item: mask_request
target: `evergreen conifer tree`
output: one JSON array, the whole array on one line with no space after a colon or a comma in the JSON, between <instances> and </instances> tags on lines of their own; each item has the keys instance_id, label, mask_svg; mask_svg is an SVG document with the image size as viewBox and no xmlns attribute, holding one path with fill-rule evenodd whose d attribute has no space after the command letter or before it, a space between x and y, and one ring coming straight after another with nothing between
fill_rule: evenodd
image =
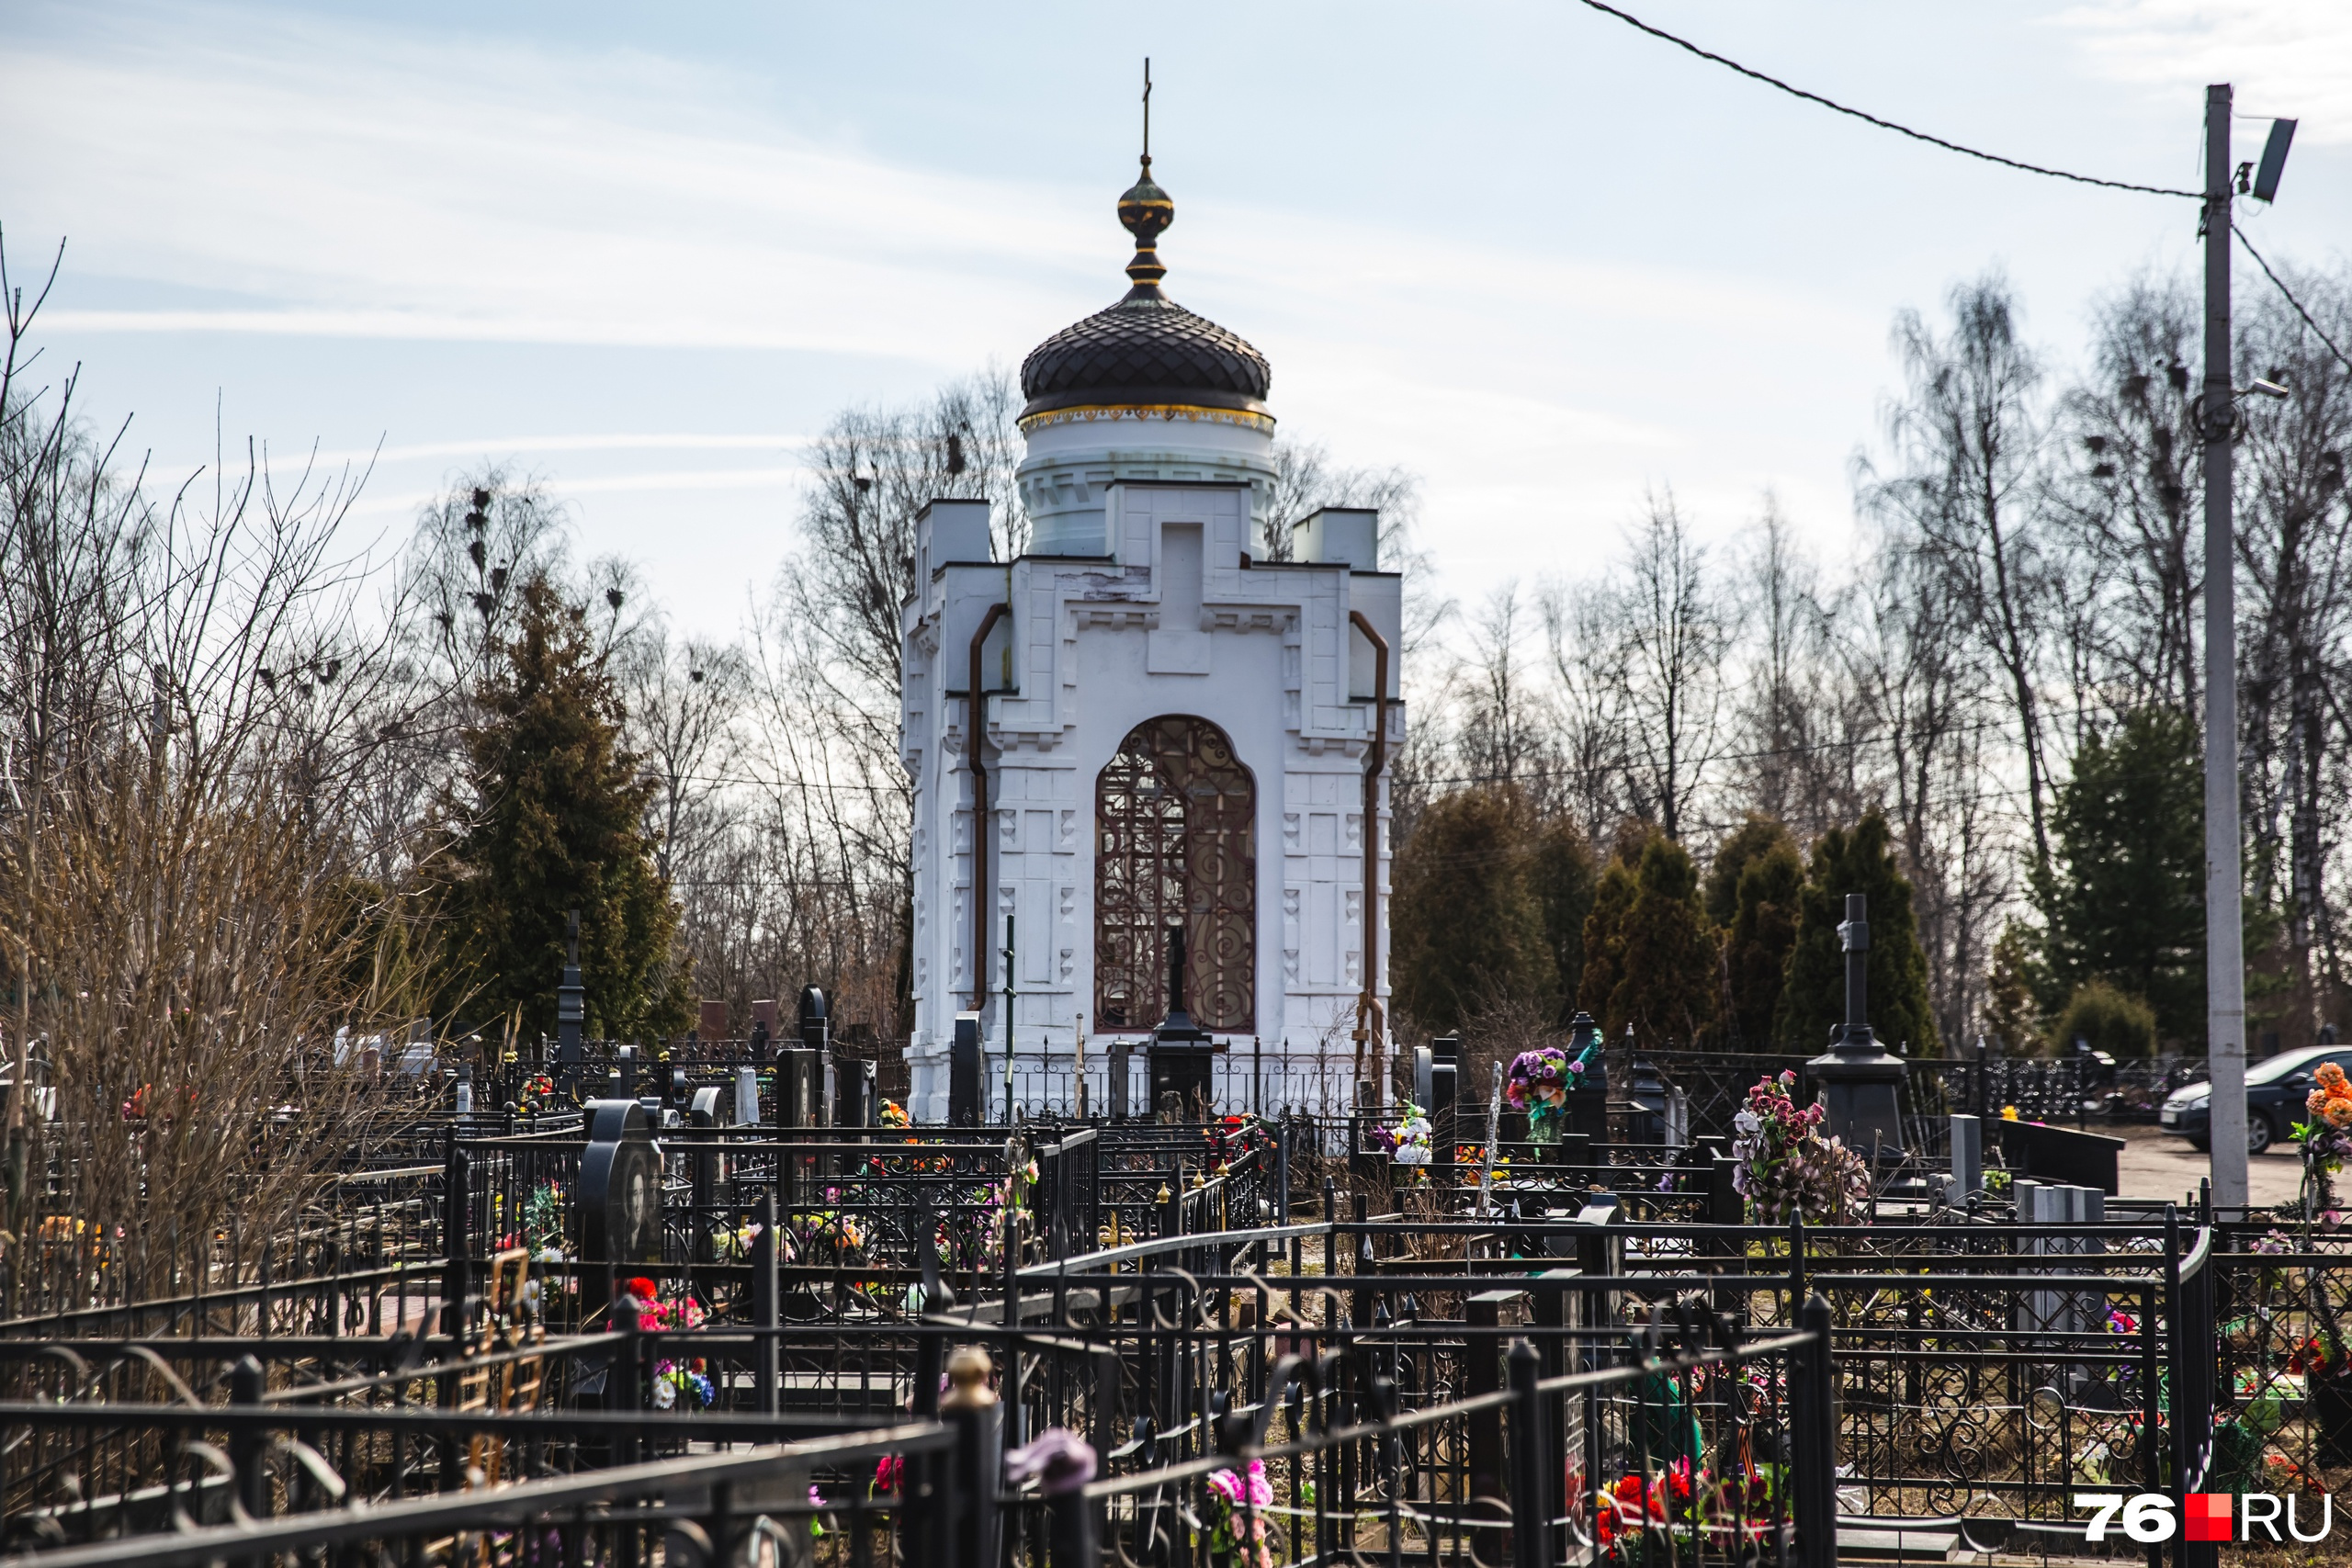
<instances>
[{"instance_id":1,"label":"evergreen conifer tree","mask_svg":"<svg viewBox=\"0 0 2352 1568\"><path fill-rule=\"evenodd\" d=\"M1486 1006L1506 1002L1544 1003L1557 984L1540 906L1530 877L1530 816L1519 793L1505 786L1464 790L1436 799L1426 807L1396 861L1392 948L1393 984L1397 1009L1424 1028L1449 1032Z\"/></svg>"},{"instance_id":2,"label":"evergreen conifer tree","mask_svg":"<svg viewBox=\"0 0 2352 1568\"><path fill-rule=\"evenodd\" d=\"M1634 864L1624 856L1629 845L1621 832L1617 849L1598 877L1583 935L1584 964L1576 995L1577 1007L1600 1021L1606 1018L1611 1001L1624 977L1624 934L1627 919L1639 894ZM1630 845L1636 856L1647 842L1645 838Z\"/></svg>"},{"instance_id":3,"label":"evergreen conifer tree","mask_svg":"<svg viewBox=\"0 0 2352 1568\"><path fill-rule=\"evenodd\" d=\"M621 707L614 682L580 616L565 606L556 587L541 576L525 583L512 630L498 645L477 690L476 718L462 733L469 766L462 795L449 804L453 825L444 858L448 930L440 990L443 1008L530 1040L555 1029L555 994L564 959L568 912L577 909L590 1037L659 1039L684 1031L687 1015L684 977L673 957L680 914L655 867L642 822L653 786L620 743Z\"/></svg>"},{"instance_id":4,"label":"evergreen conifer tree","mask_svg":"<svg viewBox=\"0 0 2352 1568\"><path fill-rule=\"evenodd\" d=\"M1548 818L1536 825L1527 863L1530 885L1538 907L1556 982L1556 1021L1564 1026L1573 1013L1585 965L1584 931L1595 897L1597 871L1592 852L1573 819L1564 815Z\"/></svg>"},{"instance_id":5,"label":"evergreen conifer tree","mask_svg":"<svg viewBox=\"0 0 2352 1568\"><path fill-rule=\"evenodd\" d=\"M1681 845L1652 829L1645 834L1620 833L1616 855L1600 880L1586 927L1587 961L1578 1003L1600 1021L1606 1037L1614 1040L1632 1025L1637 1040L1654 1045L1701 1043L1715 1017L1719 983L1717 945L1702 901L1696 866Z\"/></svg>"},{"instance_id":6,"label":"evergreen conifer tree","mask_svg":"<svg viewBox=\"0 0 2352 1568\"><path fill-rule=\"evenodd\" d=\"M1778 847L1796 848L1793 839L1782 822L1752 809L1717 848L1708 871L1704 887L1704 902L1710 919L1719 929L1729 930L1737 916L1739 881L1752 861Z\"/></svg>"},{"instance_id":7,"label":"evergreen conifer tree","mask_svg":"<svg viewBox=\"0 0 2352 1568\"><path fill-rule=\"evenodd\" d=\"M1799 901L1799 917L1775 1032L1782 1044L1807 1051L1826 1049L1844 1021L1844 955L1837 928L1844 919L1846 896L1858 893L1867 896L1870 946L1867 966L1869 1020L1880 1043L1891 1052L1905 1042L1914 1056L1941 1054L1929 998L1926 957L1918 942L1910 885L1896 866L1889 825L1875 807L1850 829L1831 829L1815 840Z\"/></svg>"},{"instance_id":8,"label":"evergreen conifer tree","mask_svg":"<svg viewBox=\"0 0 2352 1568\"><path fill-rule=\"evenodd\" d=\"M2145 999L2154 1013L2160 1039L2192 1045L2205 1035L2202 785L2197 728L2179 713L2152 709L2131 714L2111 736L2086 739L2053 803L2050 824L2059 845L2050 872L2034 879L2033 898L2044 923L2043 951L2052 994L2042 998L2046 1009L2095 978Z\"/></svg>"},{"instance_id":9,"label":"evergreen conifer tree","mask_svg":"<svg viewBox=\"0 0 2352 1568\"><path fill-rule=\"evenodd\" d=\"M1985 1026L2006 1053L2030 1055L2040 1043L2051 984L2040 949L2041 932L2019 920L2007 921L1993 946L1986 979Z\"/></svg>"},{"instance_id":10,"label":"evergreen conifer tree","mask_svg":"<svg viewBox=\"0 0 2352 1568\"><path fill-rule=\"evenodd\" d=\"M1731 1033L1744 1048L1753 1051L1769 1050L1774 1042L1774 1028L1787 976L1789 957L1795 944L1804 867L1792 839L1782 830L1778 839L1747 858L1736 886L1733 916L1724 937L1725 986Z\"/></svg>"},{"instance_id":11,"label":"evergreen conifer tree","mask_svg":"<svg viewBox=\"0 0 2352 1568\"><path fill-rule=\"evenodd\" d=\"M1622 971L1602 1021L1605 1032L1612 1038L1631 1026L1638 1041L1656 1046L1694 1047L1702 1044L1716 1017L1719 988L1719 946L1701 897L1697 868L1685 846L1660 833L1646 845L1635 873L1635 892L1623 926Z\"/></svg>"}]
</instances>

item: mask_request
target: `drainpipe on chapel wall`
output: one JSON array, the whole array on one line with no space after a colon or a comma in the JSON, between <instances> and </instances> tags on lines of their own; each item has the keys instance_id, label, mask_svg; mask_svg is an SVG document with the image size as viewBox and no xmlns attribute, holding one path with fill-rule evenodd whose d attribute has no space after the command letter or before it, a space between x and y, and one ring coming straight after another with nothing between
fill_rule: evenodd
<instances>
[{"instance_id":1,"label":"drainpipe on chapel wall","mask_svg":"<svg viewBox=\"0 0 2352 1568\"><path fill-rule=\"evenodd\" d=\"M1370 641L1375 655L1373 737L1363 780L1363 983L1359 1000L1356 1031L1356 1078L1362 1080L1367 1046L1371 1053L1375 1089L1385 1104L1386 1094L1385 1023L1378 1000L1378 864L1380 850L1379 790L1385 761L1389 645L1362 610L1351 611L1351 622Z\"/></svg>"},{"instance_id":2,"label":"drainpipe on chapel wall","mask_svg":"<svg viewBox=\"0 0 2352 1568\"><path fill-rule=\"evenodd\" d=\"M983 1011L987 995L989 850L989 833L987 776L981 754L981 739L985 720L982 656L983 643L999 620L1010 615L1010 604L999 603L989 605L970 643L967 723L967 761L973 779L973 917L970 1011Z\"/></svg>"}]
</instances>

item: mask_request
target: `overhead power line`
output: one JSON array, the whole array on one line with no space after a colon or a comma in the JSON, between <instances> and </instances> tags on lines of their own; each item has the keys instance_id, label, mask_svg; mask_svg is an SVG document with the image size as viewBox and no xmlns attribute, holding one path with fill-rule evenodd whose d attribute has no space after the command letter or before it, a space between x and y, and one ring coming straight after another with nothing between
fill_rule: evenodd
<instances>
[{"instance_id":1,"label":"overhead power line","mask_svg":"<svg viewBox=\"0 0 2352 1568\"><path fill-rule=\"evenodd\" d=\"M1956 153L2027 173L2097 186L2197 200L2204 199L2199 193L2097 177L2028 163L1960 144L1839 103L1707 50L1600 0L1580 0L1587 7L1615 18L1645 33L1672 44L1694 55L1798 98L1880 128Z\"/></svg>"},{"instance_id":2,"label":"overhead power line","mask_svg":"<svg viewBox=\"0 0 2352 1568\"><path fill-rule=\"evenodd\" d=\"M2250 242L2242 229L2233 222L2232 229L2240 243L2253 258L2265 275L2305 323L2347 370L2352 370L2352 359L2336 344Z\"/></svg>"}]
</instances>

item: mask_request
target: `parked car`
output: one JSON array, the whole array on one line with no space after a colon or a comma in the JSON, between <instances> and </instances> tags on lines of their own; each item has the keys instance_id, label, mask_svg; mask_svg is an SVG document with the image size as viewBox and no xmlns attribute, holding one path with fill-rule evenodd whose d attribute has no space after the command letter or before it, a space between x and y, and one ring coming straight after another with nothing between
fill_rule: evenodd
<instances>
[{"instance_id":1,"label":"parked car","mask_svg":"<svg viewBox=\"0 0 2352 1568\"><path fill-rule=\"evenodd\" d=\"M2290 1136L2290 1129L2305 1116L2305 1100L2313 1084L2316 1068L2329 1061L2352 1071L2352 1046L2324 1045L2290 1052L2249 1066L2245 1074L2248 1152L2256 1155ZM2187 1137L2197 1149L2207 1152L2211 1146L2210 1082L2199 1082L2178 1089L2163 1102L2158 1120L2163 1130Z\"/></svg>"}]
</instances>

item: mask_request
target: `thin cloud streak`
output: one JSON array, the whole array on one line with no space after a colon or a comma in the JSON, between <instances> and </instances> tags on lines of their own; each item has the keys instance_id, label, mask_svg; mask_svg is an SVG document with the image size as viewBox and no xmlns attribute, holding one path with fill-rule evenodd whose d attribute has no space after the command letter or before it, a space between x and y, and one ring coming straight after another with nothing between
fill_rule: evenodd
<instances>
[{"instance_id":1,"label":"thin cloud streak","mask_svg":"<svg viewBox=\"0 0 2352 1568\"><path fill-rule=\"evenodd\" d=\"M675 470L570 479L549 486L560 499L594 494L701 491L760 490L797 486L808 472L803 466L782 468ZM445 492L435 490L366 498L350 509L350 516L378 516L413 512L439 501Z\"/></svg>"},{"instance_id":2,"label":"thin cloud streak","mask_svg":"<svg viewBox=\"0 0 2352 1568\"><path fill-rule=\"evenodd\" d=\"M786 450L807 447L814 438L805 434L737 434L676 433L671 434L637 434L616 433L469 438L317 453L318 461L337 463L369 461L384 464L452 457L466 457L495 453L587 452L640 450Z\"/></svg>"},{"instance_id":3,"label":"thin cloud streak","mask_svg":"<svg viewBox=\"0 0 2352 1568\"><path fill-rule=\"evenodd\" d=\"M1009 180L950 179L787 140L774 125L693 126L692 100L636 86L598 98L599 65L488 51L460 62L305 27L233 50L213 40L236 29L181 26L149 48L107 38L101 56L28 49L0 63L0 131L28 138L43 126L75 125L78 156L19 175L35 211L72 215L75 245L110 273L158 276L284 301L272 307L61 310L54 323L65 330L811 350L969 365L1039 337L1115 296L1121 243L1101 198ZM1344 338L1371 312L1450 333L1519 304L1540 338L1562 298L1609 298L1615 312L1653 321L1742 322L1837 313L1834 308L1699 269L1612 268L1227 205L1189 209L1182 240L1168 247L1179 296ZM1464 277L1480 280L1476 310L1446 298ZM514 92L515 77L546 78L539 96Z\"/></svg>"}]
</instances>

